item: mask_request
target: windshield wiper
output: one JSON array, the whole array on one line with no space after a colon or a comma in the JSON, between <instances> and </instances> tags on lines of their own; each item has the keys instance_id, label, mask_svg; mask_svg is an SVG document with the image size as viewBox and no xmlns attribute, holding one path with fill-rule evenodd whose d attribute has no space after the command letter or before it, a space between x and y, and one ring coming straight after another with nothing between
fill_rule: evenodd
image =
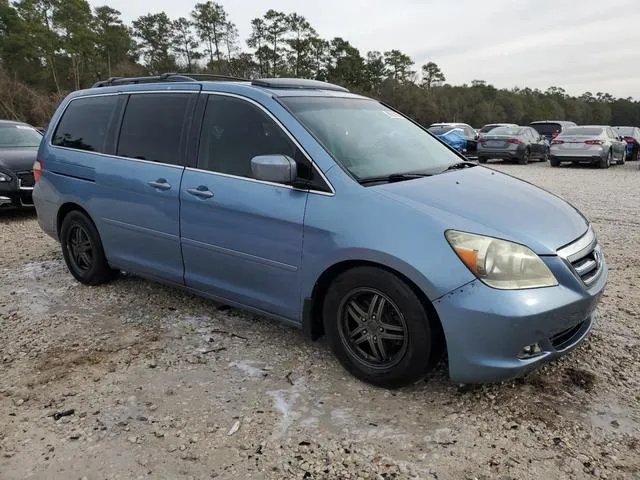
<instances>
[{"instance_id":1,"label":"windshield wiper","mask_svg":"<svg viewBox=\"0 0 640 480\"><path fill-rule=\"evenodd\" d=\"M444 170L440 173L443 173L447 171L457 170L466 168L475 167L476 165L475 163L467 161L460 161L462 162L457 162L449 166Z\"/></svg>"},{"instance_id":2,"label":"windshield wiper","mask_svg":"<svg viewBox=\"0 0 640 480\"><path fill-rule=\"evenodd\" d=\"M383 182L390 183L408 180L426 177L433 175L429 173L397 173L386 176L376 177L367 178L359 180L359 184L381 183Z\"/></svg>"}]
</instances>

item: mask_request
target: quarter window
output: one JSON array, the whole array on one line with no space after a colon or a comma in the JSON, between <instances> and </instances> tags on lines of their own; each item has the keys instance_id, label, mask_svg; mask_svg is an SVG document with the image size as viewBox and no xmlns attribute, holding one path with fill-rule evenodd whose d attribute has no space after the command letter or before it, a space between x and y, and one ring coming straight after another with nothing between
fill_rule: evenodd
<instances>
[{"instance_id":1,"label":"quarter window","mask_svg":"<svg viewBox=\"0 0 640 480\"><path fill-rule=\"evenodd\" d=\"M192 105L198 95L188 94L160 93L162 94L134 94L129 98L122 123L117 153L120 156L169 164L181 165L184 157L184 137Z\"/></svg>"},{"instance_id":2,"label":"quarter window","mask_svg":"<svg viewBox=\"0 0 640 480\"><path fill-rule=\"evenodd\" d=\"M115 112L118 100L117 96L103 96L99 97L82 98L71 101L64 113L54 133L52 141L53 145L70 148L101 153L105 151L105 144L109 125Z\"/></svg>"}]
</instances>

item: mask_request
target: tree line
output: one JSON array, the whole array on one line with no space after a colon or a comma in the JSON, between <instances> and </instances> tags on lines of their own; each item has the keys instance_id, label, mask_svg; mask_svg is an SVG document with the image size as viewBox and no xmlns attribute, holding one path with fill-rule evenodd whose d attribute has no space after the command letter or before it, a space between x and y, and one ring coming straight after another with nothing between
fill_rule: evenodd
<instances>
[{"instance_id":1,"label":"tree line","mask_svg":"<svg viewBox=\"0 0 640 480\"><path fill-rule=\"evenodd\" d=\"M172 19L165 12L144 14L127 26L119 11L105 5L92 8L86 0L0 0L0 117L21 119L41 126L46 123L57 103L68 91L88 87L96 81L115 76L136 76L168 72L211 73L244 78L275 77L296 77L317 79L342 85L356 92L374 97L397 108L423 124L439 121L456 121L478 126L492 122L510 122L522 124L541 119L564 119L586 124L640 125L640 103L630 98L617 98L601 92L572 96L560 87L551 87L544 91L527 88L498 89L482 80L459 86L450 85L438 65L432 61L418 67L411 57L398 49L362 52L345 38L323 39L303 15L269 9L261 16L251 20L249 38L240 39L237 27L221 4L210 1L195 4L188 16Z\"/></svg>"}]
</instances>

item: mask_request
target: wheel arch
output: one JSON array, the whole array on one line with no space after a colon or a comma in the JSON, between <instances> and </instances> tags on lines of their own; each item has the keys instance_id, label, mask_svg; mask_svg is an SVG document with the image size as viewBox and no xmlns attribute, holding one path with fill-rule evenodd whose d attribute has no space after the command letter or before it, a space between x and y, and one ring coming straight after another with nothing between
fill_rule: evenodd
<instances>
[{"instance_id":1,"label":"wheel arch","mask_svg":"<svg viewBox=\"0 0 640 480\"><path fill-rule=\"evenodd\" d=\"M56 221L56 233L60 239L61 230L64 219L70 212L75 211L79 211L87 216L87 217L95 226L95 222L89 212L84 208L77 203L72 201L70 201L62 204L58 210Z\"/></svg>"},{"instance_id":2,"label":"wheel arch","mask_svg":"<svg viewBox=\"0 0 640 480\"><path fill-rule=\"evenodd\" d=\"M302 329L305 336L312 340L316 340L324 335L324 330L322 318L322 308L324 299L333 280L343 273L354 268L366 266L378 268L386 271L401 279L412 289L427 311L431 329L434 334L434 345L440 348L434 348L434 354L441 353L446 347L446 340L440 318L431 301L422 289L406 275L399 271L384 264L368 260L343 260L325 269L318 278L313 287L310 297L304 299L302 322Z\"/></svg>"}]
</instances>

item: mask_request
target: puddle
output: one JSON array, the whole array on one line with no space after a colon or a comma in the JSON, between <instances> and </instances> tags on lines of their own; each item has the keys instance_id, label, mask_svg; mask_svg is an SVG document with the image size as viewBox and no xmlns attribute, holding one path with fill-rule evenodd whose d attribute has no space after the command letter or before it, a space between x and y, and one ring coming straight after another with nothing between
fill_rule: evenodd
<instances>
[{"instance_id":1,"label":"puddle","mask_svg":"<svg viewBox=\"0 0 640 480\"><path fill-rule=\"evenodd\" d=\"M630 409L614 403L609 403L605 404L599 404L592 406L587 416L595 427L600 428L606 432L611 433L627 434L631 435L640 433L640 419L637 414L634 415Z\"/></svg>"}]
</instances>

